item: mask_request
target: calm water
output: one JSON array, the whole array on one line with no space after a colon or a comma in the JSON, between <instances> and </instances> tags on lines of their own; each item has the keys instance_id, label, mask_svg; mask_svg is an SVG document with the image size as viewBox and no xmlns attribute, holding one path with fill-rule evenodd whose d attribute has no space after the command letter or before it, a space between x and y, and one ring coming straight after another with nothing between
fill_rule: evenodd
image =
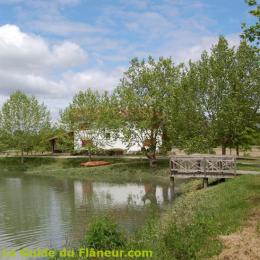
<instances>
[{"instance_id":1,"label":"calm water","mask_svg":"<svg viewBox=\"0 0 260 260\"><path fill-rule=\"evenodd\" d=\"M151 183L128 183L122 184L72 180L58 180L54 178L45 178L30 176L24 176L22 177L0 177L0 250L4 248L11 248L18 250L26 247L33 248L42 248L47 247L60 248L67 244L72 245L83 237L88 223L93 217L107 215L113 217L119 225L126 229L128 232L132 232L141 227L145 220L151 213L151 209L162 210L174 199L174 192L170 186L162 186Z\"/></svg>"}]
</instances>

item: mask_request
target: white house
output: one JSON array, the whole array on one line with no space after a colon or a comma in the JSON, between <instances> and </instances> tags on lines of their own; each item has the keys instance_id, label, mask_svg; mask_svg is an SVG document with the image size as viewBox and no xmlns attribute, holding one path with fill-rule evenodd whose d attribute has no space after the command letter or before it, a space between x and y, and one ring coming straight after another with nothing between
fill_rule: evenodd
<instances>
[{"instance_id":1,"label":"white house","mask_svg":"<svg viewBox=\"0 0 260 260\"><path fill-rule=\"evenodd\" d=\"M74 150L78 151L80 150L89 143L90 143L97 147L105 150L114 149L122 149L126 153L132 153L136 152L141 151L142 147L149 148L149 139L150 135L149 131L142 133L140 133L137 129L134 140L135 142L131 144L124 142L123 133L119 131L116 134L112 132L108 131L102 131L98 132L98 130L84 130L80 131L74 132ZM159 134L157 137L157 150L161 146L162 142L162 138Z\"/></svg>"},{"instance_id":2,"label":"white house","mask_svg":"<svg viewBox=\"0 0 260 260\"><path fill-rule=\"evenodd\" d=\"M110 132L99 134L99 133L88 130L84 130L82 131L74 132L74 150L78 151L82 149L86 144L89 141L99 148L106 150L113 149L121 149L125 151L127 153L132 153L137 152L141 150L141 146L137 144L131 145L129 146L127 143L123 142L123 137L122 133L118 133L116 137Z\"/></svg>"}]
</instances>

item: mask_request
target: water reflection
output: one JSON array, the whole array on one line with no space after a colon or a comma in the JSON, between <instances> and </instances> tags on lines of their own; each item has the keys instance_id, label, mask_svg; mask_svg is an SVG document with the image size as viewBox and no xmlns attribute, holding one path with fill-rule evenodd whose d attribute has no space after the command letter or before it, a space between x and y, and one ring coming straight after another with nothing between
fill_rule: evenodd
<instances>
[{"instance_id":1,"label":"water reflection","mask_svg":"<svg viewBox=\"0 0 260 260\"><path fill-rule=\"evenodd\" d=\"M143 207L144 205L152 203L156 205L170 202L172 200L171 195L170 187L166 186L159 186L155 184L148 183L144 184L121 184L98 183L94 183L87 181L74 181L74 190L75 202L76 206L81 207L88 206L89 204L93 206L93 208L116 207L123 207L128 206Z\"/></svg>"},{"instance_id":2,"label":"water reflection","mask_svg":"<svg viewBox=\"0 0 260 260\"><path fill-rule=\"evenodd\" d=\"M173 200L174 196L174 192L170 185L163 186L152 183L127 183L123 184L109 183L102 183L87 181L59 180L51 178L30 177L25 176L16 178L6 177L0 178L0 248L14 248L18 250L25 247L61 247L69 241L79 241L83 236L85 232L85 228L90 220L94 217L101 215L108 215L112 217L122 226L132 233L143 224L151 206L156 207L160 210Z\"/></svg>"}]
</instances>

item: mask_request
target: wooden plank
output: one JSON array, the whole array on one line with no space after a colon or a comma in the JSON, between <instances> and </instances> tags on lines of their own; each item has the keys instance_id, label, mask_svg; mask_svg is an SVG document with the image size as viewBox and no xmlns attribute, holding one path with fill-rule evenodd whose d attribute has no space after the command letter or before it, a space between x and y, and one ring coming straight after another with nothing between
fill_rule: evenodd
<instances>
[{"instance_id":1,"label":"wooden plank","mask_svg":"<svg viewBox=\"0 0 260 260\"><path fill-rule=\"evenodd\" d=\"M173 174L175 175L171 175L171 177L182 178L205 178L203 177L210 178L214 178L218 179L225 178L233 178L236 176L233 174L214 174L210 175L198 174Z\"/></svg>"}]
</instances>

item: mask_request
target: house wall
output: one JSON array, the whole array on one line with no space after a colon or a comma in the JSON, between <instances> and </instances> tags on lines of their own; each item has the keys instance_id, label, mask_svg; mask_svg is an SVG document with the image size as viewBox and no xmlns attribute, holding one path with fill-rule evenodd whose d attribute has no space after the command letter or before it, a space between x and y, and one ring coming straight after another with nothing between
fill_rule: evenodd
<instances>
[{"instance_id":1,"label":"house wall","mask_svg":"<svg viewBox=\"0 0 260 260\"><path fill-rule=\"evenodd\" d=\"M125 150L127 153L136 152L140 151L142 149L137 144L127 147L127 143L124 143L121 138L122 138L122 134L120 133L119 132L119 137L115 139L113 138L108 138L104 140L102 136L95 133L91 133L91 132L86 130L84 131L80 131L76 133L74 133L74 150L80 150L82 147L82 139L88 138L91 139L93 138L96 142L96 146L102 149L108 150L109 149L115 149L117 148Z\"/></svg>"}]
</instances>

